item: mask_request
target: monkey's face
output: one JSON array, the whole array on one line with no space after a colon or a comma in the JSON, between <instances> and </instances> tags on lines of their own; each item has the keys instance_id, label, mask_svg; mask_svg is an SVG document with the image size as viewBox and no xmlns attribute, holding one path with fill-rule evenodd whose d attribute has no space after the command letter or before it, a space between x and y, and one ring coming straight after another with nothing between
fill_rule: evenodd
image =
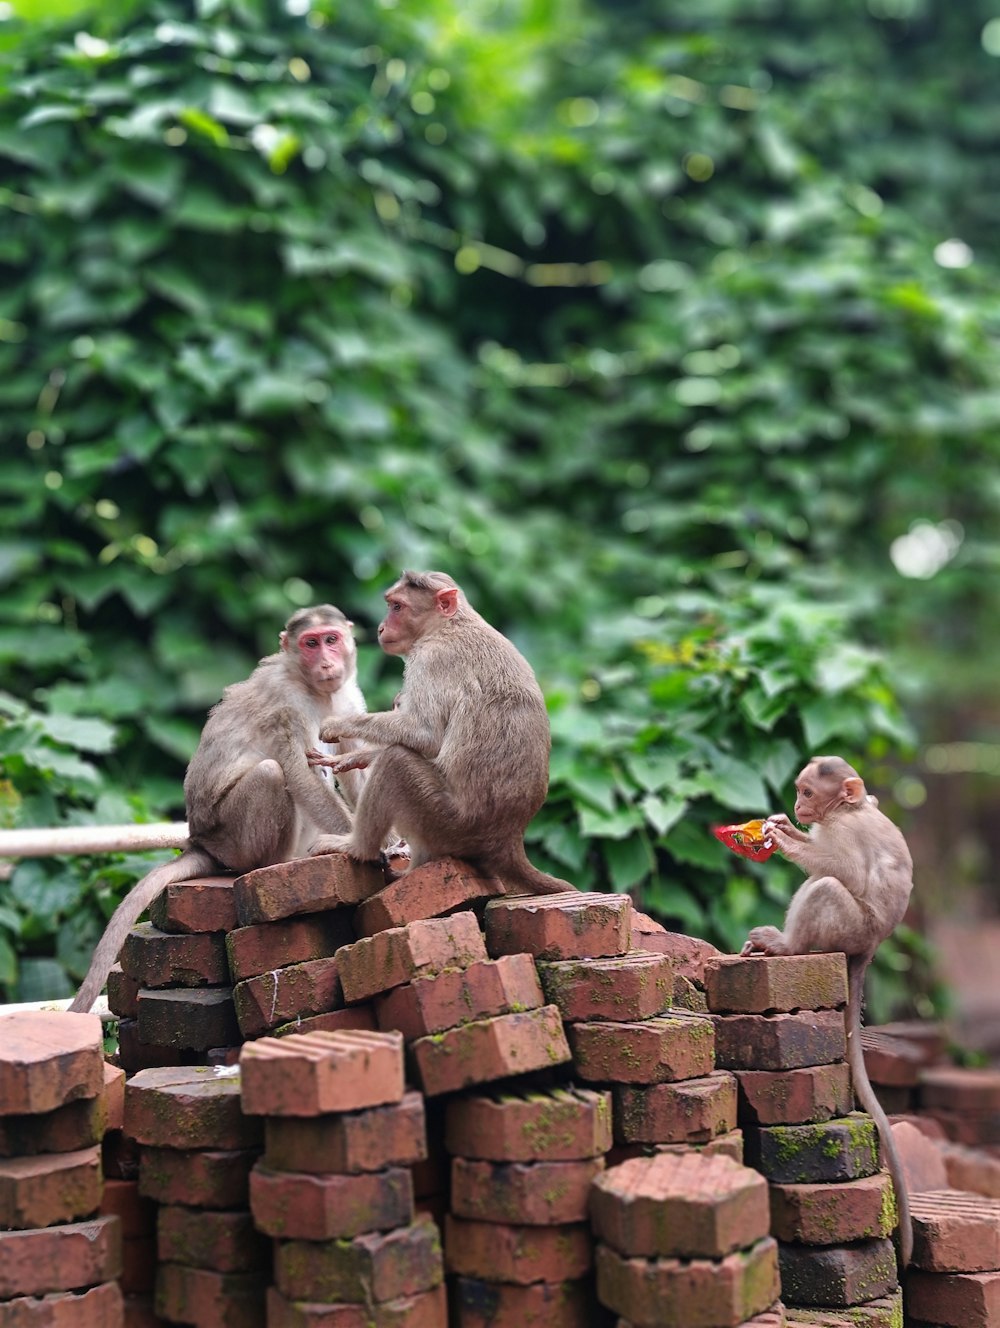
<instances>
[{"instance_id":1,"label":"monkey's face","mask_svg":"<svg viewBox=\"0 0 1000 1328\"><path fill-rule=\"evenodd\" d=\"M351 631L342 625L320 624L302 631L295 643L301 670L309 686L320 693L333 693L340 689L354 665L356 650Z\"/></svg>"},{"instance_id":2,"label":"monkey's face","mask_svg":"<svg viewBox=\"0 0 1000 1328\"><path fill-rule=\"evenodd\" d=\"M384 653L394 656L404 656L422 633L424 616L410 594L393 587L386 594L387 612L377 631L380 646Z\"/></svg>"}]
</instances>

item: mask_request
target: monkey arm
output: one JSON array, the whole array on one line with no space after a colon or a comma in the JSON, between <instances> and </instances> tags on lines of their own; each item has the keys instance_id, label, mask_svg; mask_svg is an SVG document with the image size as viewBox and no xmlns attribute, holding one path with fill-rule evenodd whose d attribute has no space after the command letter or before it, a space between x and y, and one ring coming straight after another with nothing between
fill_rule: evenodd
<instances>
[{"instance_id":1,"label":"monkey arm","mask_svg":"<svg viewBox=\"0 0 1000 1328\"><path fill-rule=\"evenodd\" d=\"M419 717L412 711L395 710L390 712L375 712L342 720L333 718L324 722L319 735L323 742L336 742L346 738L361 738L367 743L377 746L404 746L431 760L439 754L444 735L446 724L443 716Z\"/></svg>"}]
</instances>

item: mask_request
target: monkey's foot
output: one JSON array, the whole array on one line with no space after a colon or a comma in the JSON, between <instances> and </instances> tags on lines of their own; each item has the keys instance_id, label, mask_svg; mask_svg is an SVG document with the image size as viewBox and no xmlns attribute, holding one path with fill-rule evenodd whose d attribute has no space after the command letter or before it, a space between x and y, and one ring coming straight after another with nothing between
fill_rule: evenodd
<instances>
[{"instance_id":1,"label":"monkey's foot","mask_svg":"<svg viewBox=\"0 0 1000 1328\"><path fill-rule=\"evenodd\" d=\"M352 843L350 835L322 835L308 847L308 856L317 856L335 853L342 853L353 857L351 850Z\"/></svg>"},{"instance_id":2,"label":"monkey's foot","mask_svg":"<svg viewBox=\"0 0 1000 1328\"><path fill-rule=\"evenodd\" d=\"M781 931L774 926L763 926L752 929L740 953L745 956L757 953L768 955L785 955L789 953L785 939Z\"/></svg>"}]
</instances>

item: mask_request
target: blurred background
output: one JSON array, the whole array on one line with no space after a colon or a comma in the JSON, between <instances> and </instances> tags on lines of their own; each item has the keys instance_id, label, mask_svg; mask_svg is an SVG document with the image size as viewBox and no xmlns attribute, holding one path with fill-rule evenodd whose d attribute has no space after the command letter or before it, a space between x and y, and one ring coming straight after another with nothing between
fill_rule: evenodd
<instances>
[{"instance_id":1,"label":"blurred background","mask_svg":"<svg viewBox=\"0 0 1000 1328\"><path fill-rule=\"evenodd\" d=\"M13 0L0 6L0 823L9 827L183 818L182 775L208 708L266 652L296 607L332 599L362 630L361 679L372 709L391 704L401 669L373 644L383 591L403 567L445 569L534 663L554 729L550 800L529 831L532 858L584 887L625 890L668 925L737 949L750 925L778 920L800 874L779 860L749 865L711 838L710 826L791 806L791 781L807 755L824 748L852 759L911 842L918 869L910 923L882 951L869 988L869 1019L950 1012L961 1039L986 1053L1000 1049L998 862L1000 467L1000 6L990 0L419 0L134 0L89 8L71 0ZM11 1001L69 994L118 895L154 858L24 859L0 891L0 990Z\"/></svg>"}]
</instances>

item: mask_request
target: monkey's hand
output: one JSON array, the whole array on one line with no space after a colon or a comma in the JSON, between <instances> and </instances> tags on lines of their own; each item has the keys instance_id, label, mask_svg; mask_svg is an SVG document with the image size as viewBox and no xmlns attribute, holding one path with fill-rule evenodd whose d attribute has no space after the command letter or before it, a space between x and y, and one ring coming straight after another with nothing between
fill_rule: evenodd
<instances>
[{"instance_id":1,"label":"monkey's hand","mask_svg":"<svg viewBox=\"0 0 1000 1328\"><path fill-rule=\"evenodd\" d=\"M310 748L306 753L306 759L308 764L312 767L325 767L333 769L337 768L337 762L342 758Z\"/></svg>"},{"instance_id":2,"label":"monkey's hand","mask_svg":"<svg viewBox=\"0 0 1000 1328\"><path fill-rule=\"evenodd\" d=\"M351 835L322 835L308 847L308 856L317 856L334 853L348 853L351 845Z\"/></svg>"},{"instance_id":3,"label":"monkey's hand","mask_svg":"<svg viewBox=\"0 0 1000 1328\"><path fill-rule=\"evenodd\" d=\"M366 749L353 752L331 758L326 763L334 773L344 773L348 771L367 769L376 753L373 749Z\"/></svg>"},{"instance_id":4,"label":"monkey's hand","mask_svg":"<svg viewBox=\"0 0 1000 1328\"><path fill-rule=\"evenodd\" d=\"M788 856L792 856L795 850L794 846L809 842L809 835L801 830L793 824L786 814L778 813L764 820L761 831L765 838L772 838L780 851Z\"/></svg>"},{"instance_id":5,"label":"monkey's hand","mask_svg":"<svg viewBox=\"0 0 1000 1328\"><path fill-rule=\"evenodd\" d=\"M768 955L781 955L789 953L783 933L774 926L763 926L752 929L740 953L745 956L757 953Z\"/></svg>"},{"instance_id":6,"label":"monkey's hand","mask_svg":"<svg viewBox=\"0 0 1000 1328\"><path fill-rule=\"evenodd\" d=\"M327 719L320 725L319 736L320 740L325 743L336 743L345 738L360 736L361 728L358 721L363 720L366 716L342 716Z\"/></svg>"}]
</instances>

